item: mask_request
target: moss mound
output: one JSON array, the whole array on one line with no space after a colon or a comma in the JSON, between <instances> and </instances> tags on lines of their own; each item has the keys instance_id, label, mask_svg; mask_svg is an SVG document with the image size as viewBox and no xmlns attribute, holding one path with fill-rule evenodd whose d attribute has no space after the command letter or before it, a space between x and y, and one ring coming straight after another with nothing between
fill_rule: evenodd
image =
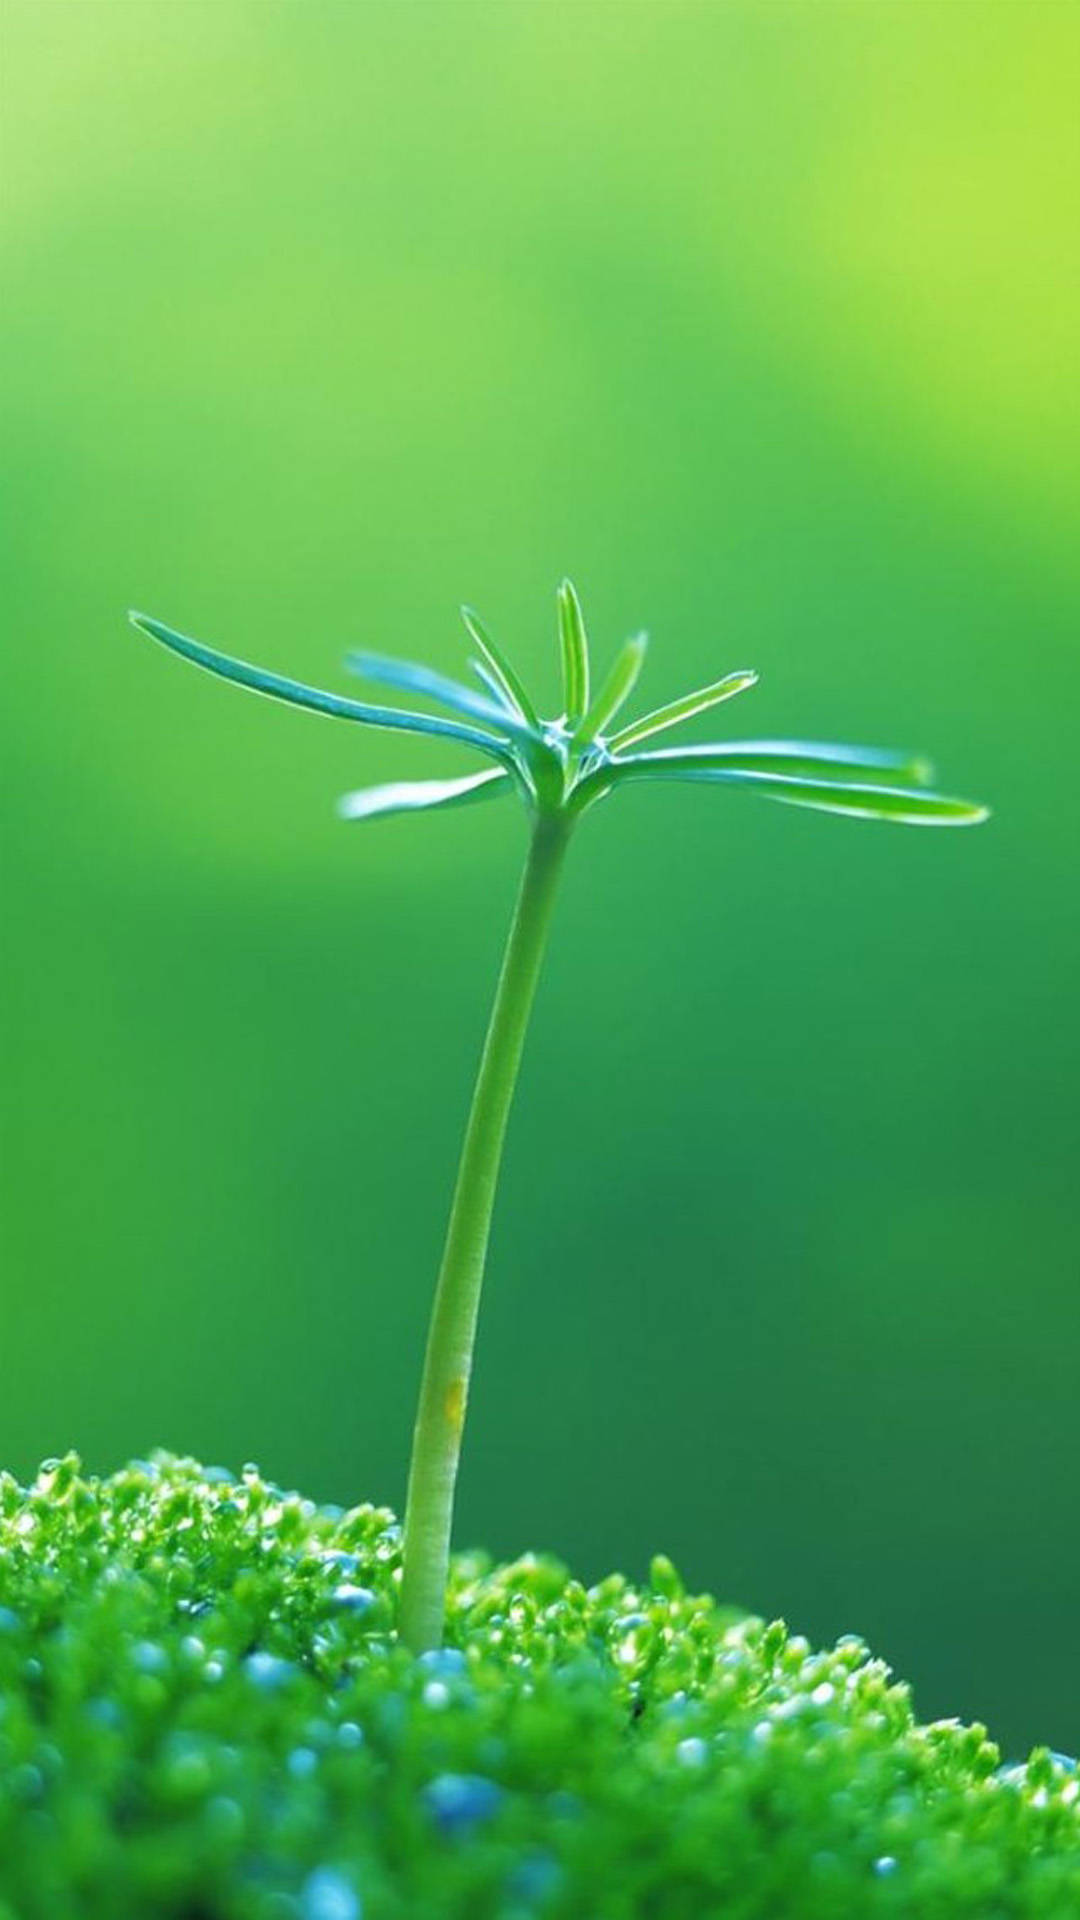
<instances>
[{"instance_id":1,"label":"moss mound","mask_svg":"<svg viewBox=\"0 0 1080 1920\"><path fill-rule=\"evenodd\" d=\"M587 1592L553 1561L527 1558L504 1568L467 1556L457 1561L446 1650L415 1661L395 1646L393 1628L398 1531L386 1510L319 1508L245 1471L241 1479L163 1455L102 1480L82 1476L77 1459L48 1463L30 1490L0 1479L0 1920L529 1920L703 1920L842 1920L849 1916L1080 1917L1080 1776L1045 1751L1008 1770L981 1727L915 1724L907 1692L852 1638L823 1653L785 1631L686 1595L668 1562L655 1561L645 1589L613 1577Z\"/></svg>"}]
</instances>

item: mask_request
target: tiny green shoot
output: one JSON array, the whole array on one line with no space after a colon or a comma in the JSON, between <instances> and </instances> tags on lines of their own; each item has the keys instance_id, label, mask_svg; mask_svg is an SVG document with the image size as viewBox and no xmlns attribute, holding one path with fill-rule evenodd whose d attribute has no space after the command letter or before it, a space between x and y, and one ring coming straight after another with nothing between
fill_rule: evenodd
<instances>
[{"instance_id":1,"label":"tiny green shoot","mask_svg":"<svg viewBox=\"0 0 1080 1920\"><path fill-rule=\"evenodd\" d=\"M830 813L916 825L969 826L987 818L985 807L932 790L930 766L919 756L869 748L779 739L636 750L642 743L750 689L758 676L739 670L612 731L613 723L633 690L646 655L644 634L626 644L592 697L588 641L580 601L568 580L556 594L563 679L562 712L543 720L513 667L470 609L461 609L467 633L480 658L472 663L480 690L417 665L368 652L349 654L345 665L363 679L421 701L420 709L377 705L318 689L226 656L139 612L130 616L139 630L207 670L266 696L336 718L437 737L471 748L495 764L463 777L389 783L346 794L338 806L349 821L464 805L517 794L530 818L529 846L469 1113L432 1312L414 1433L406 1504L399 1634L416 1654L438 1646L443 1632L454 1497L492 1216L507 1124L563 862L573 829L586 812L629 782L644 780L704 781L739 788L782 803Z\"/></svg>"}]
</instances>

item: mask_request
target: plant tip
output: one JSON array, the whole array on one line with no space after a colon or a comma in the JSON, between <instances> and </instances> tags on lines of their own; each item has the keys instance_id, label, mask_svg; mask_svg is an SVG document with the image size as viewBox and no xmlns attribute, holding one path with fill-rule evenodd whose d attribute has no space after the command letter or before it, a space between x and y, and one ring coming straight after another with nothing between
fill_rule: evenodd
<instances>
[{"instance_id":1,"label":"plant tip","mask_svg":"<svg viewBox=\"0 0 1080 1920\"><path fill-rule=\"evenodd\" d=\"M443 1631L454 1497L469 1375L496 1188L510 1110L569 832L587 809L627 783L642 780L703 781L791 806L906 825L971 826L989 818L988 807L926 788L933 771L923 756L839 743L790 740L730 740L635 751L642 744L726 703L758 682L757 670L736 670L669 701L610 733L608 728L636 687L646 646L644 632L624 642L594 694L586 623L575 587L567 575L557 590L556 622L564 706L559 718L542 719L513 665L468 604L460 612L479 658L472 664L484 692L430 668L363 650L346 655L347 669L447 711L436 712L351 699L228 656L132 609L132 624L171 651L228 682L313 713L465 745L496 765L446 778L393 781L347 793L337 801L338 817L355 822L452 808L517 794L532 815L532 835L470 1109L431 1319L406 1499L398 1639L415 1653L438 1647Z\"/></svg>"}]
</instances>

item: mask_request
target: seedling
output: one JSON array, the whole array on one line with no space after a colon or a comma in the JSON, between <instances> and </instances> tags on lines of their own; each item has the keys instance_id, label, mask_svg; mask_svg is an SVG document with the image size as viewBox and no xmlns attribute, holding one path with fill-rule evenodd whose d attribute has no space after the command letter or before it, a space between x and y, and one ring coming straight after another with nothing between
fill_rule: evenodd
<instances>
[{"instance_id":1,"label":"seedling","mask_svg":"<svg viewBox=\"0 0 1080 1920\"><path fill-rule=\"evenodd\" d=\"M400 812L431 810L518 795L530 819L530 843L469 1113L429 1330L407 1491L399 1633L417 1654L439 1645L443 1630L453 1504L491 1220L507 1122L562 864L573 829L588 809L633 780L692 780L745 789L770 800L826 812L914 825L967 826L987 818L985 807L930 791L931 768L917 756L854 746L766 740L656 748L643 744L753 687L756 673L740 670L620 727L616 719L634 689L645 655L645 635L627 641L598 690L593 690L585 625L577 593L566 580L556 594L564 711L554 719L542 719L513 667L470 609L461 612L477 656L469 663L477 685L464 685L423 667L365 651L347 655L346 667L362 678L420 698L444 714L374 705L302 684L224 655L140 613L130 616L140 630L197 664L256 692L333 717L456 741L480 752L493 766L460 778L392 783L348 793L338 805L344 819L357 821Z\"/></svg>"}]
</instances>

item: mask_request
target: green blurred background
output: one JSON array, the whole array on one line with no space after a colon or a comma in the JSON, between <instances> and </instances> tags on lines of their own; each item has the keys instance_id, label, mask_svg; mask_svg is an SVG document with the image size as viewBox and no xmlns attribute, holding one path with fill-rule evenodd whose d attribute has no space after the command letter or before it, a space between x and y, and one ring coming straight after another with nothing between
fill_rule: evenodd
<instances>
[{"instance_id":1,"label":"green blurred background","mask_svg":"<svg viewBox=\"0 0 1080 1920\"><path fill-rule=\"evenodd\" d=\"M460 1541L557 1550L588 1578L667 1549L690 1579L824 1637L858 1629L914 1683L921 1713L984 1717L1008 1748L1080 1742L1080 1541L1076 798L1080 12L1058 4L628 3L6 0L4 11L4 896L5 1219L0 1456L18 1472L71 1444L98 1470L158 1444L264 1470L321 1498L400 1501L424 1326L465 1103L524 840L514 808L346 829L334 796L366 780L468 769L467 756L303 716L216 685L132 635L129 603L248 658L339 686L342 651L359 640L458 667L457 601L473 601L549 700L554 695L554 585L572 572L601 650L649 626L649 702L743 664L764 677L715 732L852 738L931 750L950 790L991 800L996 818L976 834L920 833L814 817L699 788L636 789L588 822L572 861L507 1153L461 1491Z\"/></svg>"}]
</instances>

